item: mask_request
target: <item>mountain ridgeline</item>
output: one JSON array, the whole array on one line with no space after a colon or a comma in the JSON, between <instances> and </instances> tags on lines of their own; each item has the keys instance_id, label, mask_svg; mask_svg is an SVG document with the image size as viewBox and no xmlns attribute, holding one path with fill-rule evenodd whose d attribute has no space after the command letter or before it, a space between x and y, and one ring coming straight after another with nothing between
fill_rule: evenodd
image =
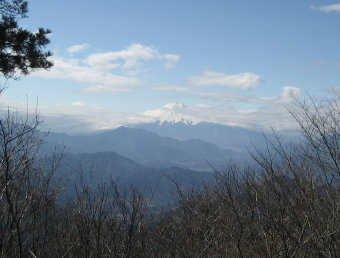
<instances>
[{"instance_id":1,"label":"mountain ridgeline","mask_svg":"<svg viewBox=\"0 0 340 258\"><path fill-rule=\"evenodd\" d=\"M154 189L156 202L161 203L170 199L169 193L173 190L174 186L169 177L176 179L183 187L193 187L211 179L214 171L223 169L230 160L241 162L249 160L246 147L252 143L258 148L264 145L264 135L258 132L242 128L209 123L200 123L196 124L180 122L158 122L146 124L138 124L107 131L97 132L86 135L71 135L56 133L48 134L43 150L47 151L56 147L63 149L65 156L59 169L64 175L70 175L71 182L80 183L79 171L82 171L83 179L94 185L111 179L118 180L123 185L134 185L141 189Z\"/></svg>"},{"instance_id":2,"label":"mountain ridgeline","mask_svg":"<svg viewBox=\"0 0 340 258\"><path fill-rule=\"evenodd\" d=\"M140 128L135 127L120 127L114 130L87 135L80 135L72 136L64 134L60 134L50 133L47 140L50 144L61 145L65 145L65 152L74 154L81 153L94 153L108 151L113 151L144 165L158 168L163 167L177 166L200 171L206 171L212 168L218 168L224 165L226 161L231 159L240 160L247 154L242 142L237 147L235 143L229 148L225 147L223 148L211 143L216 137L212 131L211 137L211 141L188 137L188 131L195 131L195 128L188 126L187 132L183 132L183 137L187 138L185 140L170 136L161 136L157 133L148 131ZM205 138L209 140L208 134L207 132ZM179 129L174 130L180 135ZM230 134L231 139L236 136ZM193 133L194 136L200 133ZM183 126L174 124L174 126Z\"/></svg>"},{"instance_id":3,"label":"mountain ridgeline","mask_svg":"<svg viewBox=\"0 0 340 258\"><path fill-rule=\"evenodd\" d=\"M59 172L68 177L72 183L68 188L67 194L70 196L75 196L73 185L82 182L94 189L98 185L104 182L108 183L111 180L117 181L119 185L128 187L131 185L137 188L156 204L165 204L170 202L172 198L172 194L176 191L175 185L172 181L180 183L181 187L187 188L199 186L212 180L214 175L213 173L203 172L198 172L178 167L160 168L152 168L144 166L130 159L124 157L115 152L100 152L96 153L66 154L59 168Z\"/></svg>"},{"instance_id":4,"label":"mountain ridgeline","mask_svg":"<svg viewBox=\"0 0 340 258\"><path fill-rule=\"evenodd\" d=\"M152 123L142 123L130 126L134 128L139 128L156 133L162 136L170 137L181 140L198 139L209 142L216 145L221 148L233 149L242 152L246 146L253 144L258 146L263 145L264 141L263 140L264 134L256 131L234 126L228 126L220 124L204 122L196 123L197 124L191 123L179 122L175 123L167 121L162 122L158 121Z\"/></svg>"}]
</instances>

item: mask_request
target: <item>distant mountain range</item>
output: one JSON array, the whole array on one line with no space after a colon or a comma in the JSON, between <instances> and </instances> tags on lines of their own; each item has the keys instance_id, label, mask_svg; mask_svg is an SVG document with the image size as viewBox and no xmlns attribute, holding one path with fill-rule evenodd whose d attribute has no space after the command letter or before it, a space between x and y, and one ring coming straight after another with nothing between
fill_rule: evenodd
<instances>
[{"instance_id":1,"label":"distant mountain range","mask_svg":"<svg viewBox=\"0 0 340 258\"><path fill-rule=\"evenodd\" d=\"M71 175L71 182L79 182L80 178L77 172L82 171L86 180L90 180L92 187L102 181L106 181L112 177L124 185L132 184L141 189L155 189L156 201L162 203L170 199L169 192L174 190L174 186L167 176L175 177L183 187L190 187L212 179L213 175L212 171L223 169L230 159L243 164L250 160L246 147L252 144L261 149L265 143L264 138L270 135L243 128L204 122L193 123L188 120L184 121L166 121L138 124L106 131L97 132L87 135L68 135L64 133L51 133L46 137L47 142L43 147L42 151L47 152L55 147L64 149L66 154L59 169L66 175ZM288 140L296 140L296 136L289 136Z\"/></svg>"},{"instance_id":2,"label":"distant mountain range","mask_svg":"<svg viewBox=\"0 0 340 258\"><path fill-rule=\"evenodd\" d=\"M232 148L241 151L247 146L249 147L252 143L257 146L264 144L264 136L267 136L267 134L239 127L205 122L195 123L185 122L163 121L160 120L153 123L143 123L129 126L133 128L139 128L156 133L162 136L170 137L181 140L198 139L214 144L222 148Z\"/></svg>"},{"instance_id":3,"label":"distant mountain range","mask_svg":"<svg viewBox=\"0 0 340 258\"><path fill-rule=\"evenodd\" d=\"M81 183L81 176L84 183L88 184L91 188L95 188L100 182L108 182L112 179L117 180L119 185L128 187L132 185L144 192L150 197L151 195L155 203L163 204L172 199L172 195L176 190L175 184L170 179L174 180L179 183L182 188L199 187L202 183L210 181L213 177L213 173L191 171L190 170L177 167L173 167L158 169L147 167L137 163L114 152L100 152L96 153L68 154L63 158L59 168L60 173L69 177L68 194L75 192L73 186Z\"/></svg>"},{"instance_id":4,"label":"distant mountain range","mask_svg":"<svg viewBox=\"0 0 340 258\"><path fill-rule=\"evenodd\" d=\"M223 149L211 143L198 139L190 139L184 141L162 136L139 128L120 127L114 130L97 134L84 136L72 136L65 134L50 133L47 138L49 144L60 146L65 145L65 152L74 154L85 153L94 153L108 151L113 151L144 165L159 168L175 166L203 171L211 170L211 166L216 167L220 167L228 160L232 158L238 158L239 154L229 149Z\"/></svg>"},{"instance_id":5,"label":"distant mountain range","mask_svg":"<svg viewBox=\"0 0 340 258\"><path fill-rule=\"evenodd\" d=\"M195 123L189 123L169 121L158 121L153 123L145 123L133 125L103 132L97 132L90 135L71 135L56 133L50 133L47 138L48 144L60 146L65 145L65 152L74 154L85 153L94 153L108 151L113 151L144 165L157 168L164 168L174 166L186 168L201 171L211 171L211 167L220 168L230 159L237 161L244 161L248 159L247 147L251 148L253 145L260 149L265 145L264 137L271 137L267 134L243 128L205 122ZM290 136L288 140L296 140L294 137Z\"/></svg>"}]
</instances>

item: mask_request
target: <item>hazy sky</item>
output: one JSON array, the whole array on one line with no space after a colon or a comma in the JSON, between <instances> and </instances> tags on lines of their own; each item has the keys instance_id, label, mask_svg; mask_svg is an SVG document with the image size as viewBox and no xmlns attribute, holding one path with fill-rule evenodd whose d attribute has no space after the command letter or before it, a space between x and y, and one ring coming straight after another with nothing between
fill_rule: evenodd
<instances>
[{"instance_id":1,"label":"hazy sky","mask_svg":"<svg viewBox=\"0 0 340 258\"><path fill-rule=\"evenodd\" d=\"M53 130L77 131L108 128L127 123L146 120L144 113L152 117L174 109L196 120L206 120L235 125L258 128L269 125L279 128L289 127L291 123L284 110L284 106L292 102L294 98L303 98L306 94L322 96L332 89L340 91L340 1L316 0L170 0L121 0L105 0L99 1L87 0L57 1L35 0L29 2L29 18L20 21L21 25L33 31L40 27L52 29L50 49L53 53L54 67L48 71L38 71L18 81L7 81L9 87L1 97L1 106L21 107L27 105L34 106L38 97L38 108L47 126ZM172 105L162 106L175 102L180 102L186 105Z\"/></svg>"}]
</instances>

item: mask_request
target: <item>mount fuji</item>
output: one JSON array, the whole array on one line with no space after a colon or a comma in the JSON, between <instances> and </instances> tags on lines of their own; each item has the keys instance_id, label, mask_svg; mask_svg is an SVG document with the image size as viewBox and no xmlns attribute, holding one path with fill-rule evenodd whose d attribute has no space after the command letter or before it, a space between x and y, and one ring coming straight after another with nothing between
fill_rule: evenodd
<instances>
[{"instance_id":1,"label":"mount fuji","mask_svg":"<svg viewBox=\"0 0 340 258\"><path fill-rule=\"evenodd\" d=\"M191 125L196 124L203 121L195 116L190 108L182 103L178 102L173 102L175 103L169 103L163 106L162 108L154 110L147 111L142 114L146 116L155 119L158 124L164 124L162 123L171 124L182 123L187 125Z\"/></svg>"},{"instance_id":2,"label":"mount fuji","mask_svg":"<svg viewBox=\"0 0 340 258\"><path fill-rule=\"evenodd\" d=\"M225 149L233 149L239 152L244 152L246 146L252 145L261 146L264 144L264 133L236 126L230 126L216 123L208 119L204 120L198 117L199 113L192 107L188 107L182 103L176 102L164 105L162 108L144 112L143 115L152 118L153 122L142 123L127 125L131 128L137 128L152 132L164 137L169 137L181 140L199 139L213 144Z\"/></svg>"}]
</instances>

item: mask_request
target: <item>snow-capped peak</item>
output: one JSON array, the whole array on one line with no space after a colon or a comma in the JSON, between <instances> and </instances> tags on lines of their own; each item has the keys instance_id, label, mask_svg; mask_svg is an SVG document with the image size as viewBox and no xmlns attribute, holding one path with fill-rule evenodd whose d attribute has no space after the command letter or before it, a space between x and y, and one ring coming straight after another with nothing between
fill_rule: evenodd
<instances>
[{"instance_id":1,"label":"snow-capped peak","mask_svg":"<svg viewBox=\"0 0 340 258\"><path fill-rule=\"evenodd\" d=\"M163 106L162 108L154 110L147 111L143 113L145 115L149 117L153 118L161 124L166 123L177 123L181 122L190 125L200 122L199 119L195 118L194 116L190 115L190 110L187 106L182 103L176 102L172 103L169 103Z\"/></svg>"}]
</instances>

